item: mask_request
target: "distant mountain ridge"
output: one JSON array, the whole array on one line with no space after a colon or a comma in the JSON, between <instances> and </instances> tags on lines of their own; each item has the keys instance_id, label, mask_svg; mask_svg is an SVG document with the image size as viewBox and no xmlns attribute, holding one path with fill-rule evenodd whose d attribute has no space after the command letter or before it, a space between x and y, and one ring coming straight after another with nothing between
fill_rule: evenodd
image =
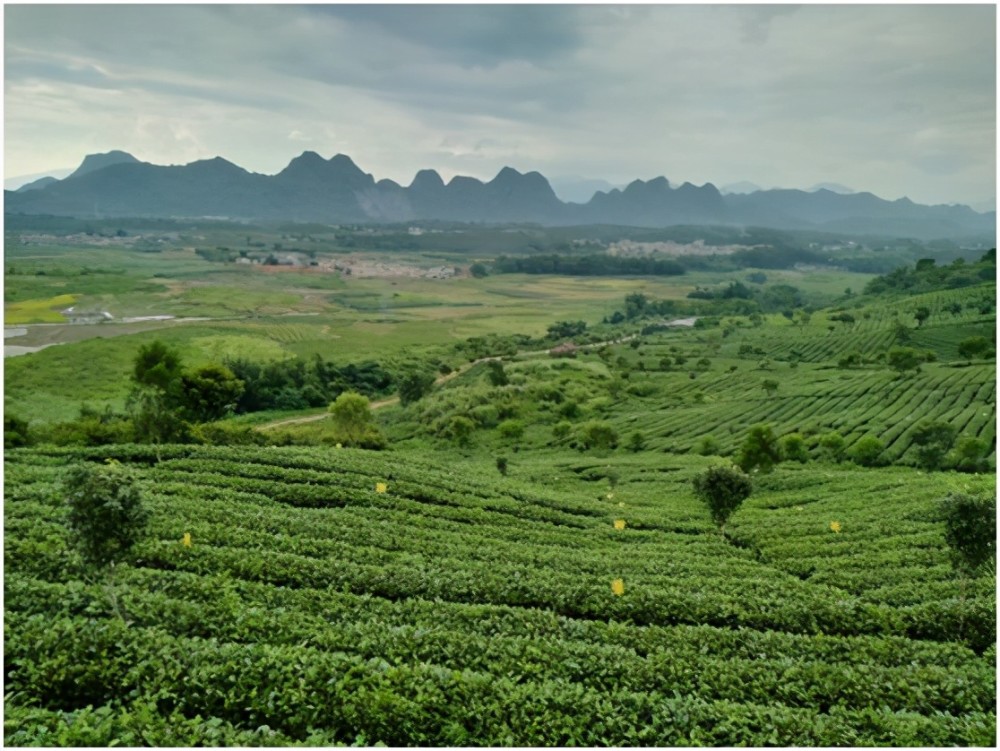
<instances>
[{"instance_id":1,"label":"distant mountain ridge","mask_svg":"<svg viewBox=\"0 0 1000 751\"><path fill-rule=\"evenodd\" d=\"M5 212L80 216L217 217L243 219L315 221L332 223L380 223L422 220L557 225L612 224L642 227L659 227L681 224L747 225L785 229L823 229L845 233L908 236L923 239L995 233L995 212L980 214L965 206L922 206L905 199L890 202L868 193L838 193L822 187L811 191L779 189L723 194L713 184L672 186L665 177L634 181L624 188L597 192L585 203L566 203L559 199L546 178L536 171L523 173L506 166L489 182L458 175L446 183L432 168L419 171L408 187L364 173L347 155L338 154L327 160L310 150L296 157L277 175L254 174L220 157L178 166L161 166L142 162L126 152L116 151L86 157L76 172L62 180L41 181L22 191L5 191Z\"/></svg>"}]
</instances>

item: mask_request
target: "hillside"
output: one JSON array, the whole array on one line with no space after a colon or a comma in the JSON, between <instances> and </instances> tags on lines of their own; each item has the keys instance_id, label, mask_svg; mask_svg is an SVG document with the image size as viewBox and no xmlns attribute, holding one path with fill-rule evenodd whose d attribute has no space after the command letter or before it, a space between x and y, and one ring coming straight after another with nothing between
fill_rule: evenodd
<instances>
[{"instance_id":1,"label":"hillside","mask_svg":"<svg viewBox=\"0 0 1000 751\"><path fill-rule=\"evenodd\" d=\"M690 490L690 478L712 460L647 455L616 458L613 484L605 476L608 460L557 454L524 456L507 478L486 463L336 449L145 448L124 446L81 450L13 450L6 453L6 740L8 744L294 745L689 745L993 745L995 738L993 583L981 580L963 599L947 563L934 504L952 485L945 476L916 480L907 470L785 469L765 480L732 522L729 542L718 534ZM113 603L106 587L88 582L68 541L56 488L70 463L113 458L136 467L153 512L151 532L117 573Z\"/></svg>"}]
</instances>

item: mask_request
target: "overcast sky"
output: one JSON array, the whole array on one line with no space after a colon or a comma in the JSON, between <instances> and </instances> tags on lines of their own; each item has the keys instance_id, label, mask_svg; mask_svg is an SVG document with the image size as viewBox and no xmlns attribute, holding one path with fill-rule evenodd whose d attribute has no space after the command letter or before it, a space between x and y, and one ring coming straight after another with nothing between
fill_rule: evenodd
<instances>
[{"instance_id":1,"label":"overcast sky","mask_svg":"<svg viewBox=\"0 0 1000 751\"><path fill-rule=\"evenodd\" d=\"M219 155L251 171L273 174L304 150L348 154L363 170L407 185L420 168L490 179L505 165L553 176L577 175L619 183L665 175L673 184L750 181L760 185L804 188L830 181L892 199L905 195L920 203L983 203L995 197L996 21L993 5L776 6L626 5L361 5L99 6L5 5L5 178L77 166L85 154L120 149L156 164L178 164Z\"/></svg>"}]
</instances>

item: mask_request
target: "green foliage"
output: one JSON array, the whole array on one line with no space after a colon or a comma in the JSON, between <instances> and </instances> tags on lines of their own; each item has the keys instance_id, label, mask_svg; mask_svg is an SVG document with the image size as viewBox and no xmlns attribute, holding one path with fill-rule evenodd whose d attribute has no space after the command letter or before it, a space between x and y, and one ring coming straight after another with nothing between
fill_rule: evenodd
<instances>
[{"instance_id":1,"label":"green foliage","mask_svg":"<svg viewBox=\"0 0 1000 751\"><path fill-rule=\"evenodd\" d=\"M505 440L512 441L521 439L525 431L525 427L522 421L513 419L509 419L500 423L497 428L499 435Z\"/></svg>"},{"instance_id":2,"label":"green foliage","mask_svg":"<svg viewBox=\"0 0 1000 751\"><path fill-rule=\"evenodd\" d=\"M401 404L405 406L413 403L421 399L431 391L435 378L434 372L426 369L412 368L404 372L398 380L398 391Z\"/></svg>"},{"instance_id":3,"label":"green foliage","mask_svg":"<svg viewBox=\"0 0 1000 751\"><path fill-rule=\"evenodd\" d=\"M965 576L975 576L981 573L987 573L988 564L995 563L996 547L996 509L995 496L983 494L951 493L943 502L945 526L945 539L951 551L953 565Z\"/></svg>"},{"instance_id":4,"label":"green foliage","mask_svg":"<svg viewBox=\"0 0 1000 751\"><path fill-rule=\"evenodd\" d=\"M547 330L547 337L554 340L571 339L584 333L587 328L587 323L581 320L576 322L568 321L560 321L550 325Z\"/></svg>"},{"instance_id":5,"label":"green foliage","mask_svg":"<svg viewBox=\"0 0 1000 751\"><path fill-rule=\"evenodd\" d=\"M640 431L635 431L630 434L627 445L629 450L633 452L638 452L643 450L646 448L647 442L644 434Z\"/></svg>"},{"instance_id":6,"label":"green foliage","mask_svg":"<svg viewBox=\"0 0 1000 751\"><path fill-rule=\"evenodd\" d=\"M508 385L509 379L506 373L502 362L498 360L491 360L486 363L488 381L492 386L497 387Z\"/></svg>"},{"instance_id":7,"label":"green foliage","mask_svg":"<svg viewBox=\"0 0 1000 751\"><path fill-rule=\"evenodd\" d=\"M872 467L879 466L884 463L884 455L885 445L878 437L871 435L866 435L859 439L851 448L848 452L849 458L857 464L867 467Z\"/></svg>"},{"instance_id":8,"label":"green foliage","mask_svg":"<svg viewBox=\"0 0 1000 751\"><path fill-rule=\"evenodd\" d=\"M721 446L716 438L711 435L706 435L701 438L695 447L695 451L702 456L720 455L721 451Z\"/></svg>"},{"instance_id":9,"label":"green foliage","mask_svg":"<svg viewBox=\"0 0 1000 751\"><path fill-rule=\"evenodd\" d=\"M469 268L469 272L471 276L478 279L488 276L488 269L482 262L475 262Z\"/></svg>"},{"instance_id":10,"label":"green foliage","mask_svg":"<svg viewBox=\"0 0 1000 751\"><path fill-rule=\"evenodd\" d=\"M4 448L8 449L22 447L31 445L32 441L28 422L14 415L9 412L5 411L4 418Z\"/></svg>"},{"instance_id":11,"label":"green foliage","mask_svg":"<svg viewBox=\"0 0 1000 751\"><path fill-rule=\"evenodd\" d=\"M762 387L769 396L773 396L777 391L779 387L778 381L771 379L764 379L762 382Z\"/></svg>"},{"instance_id":12,"label":"green foliage","mask_svg":"<svg viewBox=\"0 0 1000 751\"><path fill-rule=\"evenodd\" d=\"M976 473L990 472L990 463L991 447L986 441L972 436L961 436L948 456L946 464L961 472Z\"/></svg>"},{"instance_id":13,"label":"green foliage","mask_svg":"<svg viewBox=\"0 0 1000 751\"><path fill-rule=\"evenodd\" d=\"M958 347L958 352L961 358L972 359L980 357L988 357L994 348L993 342L983 336L974 336L962 340Z\"/></svg>"},{"instance_id":14,"label":"green foliage","mask_svg":"<svg viewBox=\"0 0 1000 751\"><path fill-rule=\"evenodd\" d=\"M823 434L820 438L819 445L824 457L829 460L837 462L842 461L845 455L846 440L838 432L833 431Z\"/></svg>"},{"instance_id":15,"label":"green foliage","mask_svg":"<svg viewBox=\"0 0 1000 751\"><path fill-rule=\"evenodd\" d=\"M740 448L736 464L745 472L750 472L755 470L765 473L770 472L776 464L781 461L781 454L777 439L770 425L766 424L759 424L751 428L746 439Z\"/></svg>"},{"instance_id":16,"label":"green foliage","mask_svg":"<svg viewBox=\"0 0 1000 751\"><path fill-rule=\"evenodd\" d=\"M138 385L157 389L162 392L168 392L181 377L182 367L181 359L178 351L159 340L155 340L149 344L140 346L134 360L132 377L134 382Z\"/></svg>"},{"instance_id":17,"label":"green foliage","mask_svg":"<svg viewBox=\"0 0 1000 751\"><path fill-rule=\"evenodd\" d=\"M191 422L207 422L217 420L234 412L239 398L243 391L245 385L225 366L214 364L208 364L181 375L176 400L184 418Z\"/></svg>"},{"instance_id":18,"label":"green foliage","mask_svg":"<svg viewBox=\"0 0 1000 751\"><path fill-rule=\"evenodd\" d=\"M475 423L467 417L462 415L455 415L448 421L445 433L448 438L460 446L465 447L470 446L476 427Z\"/></svg>"},{"instance_id":19,"label":"green foliage","mask_svg":"<svg viewBox=\"0 0 1000 751\"><path fill-rule=\"evenodd\" d=\"M809 454L804 437L798 433L791 433L783 436L780 440L780 452L783 460L804 463L809 460Z\"/></svg>"},{"instance_id":20,"label":"green foliage","mask_svg":"<svg viewBox=\"0 0 1000 751\"><path fill-rule=\"evenodd\" d=\"M925 420L920 423L914 431L912 437L913 442L916 446L916 457L918 465L929 470L934 470L942 468L947 453L951 448L955 440L956 430L951 424L940 421L933 421Z\"/></svg>"},{"instance_id":21,"label":"green foliage","mask_svg":"<svg viewBox=\"0 0 1000 751\"><path fill-rule=\"evenodd\" d=\"M930 317L931 311L927 306L920 306L915 310L914 316L918 324L918 328L922 326L925 321Z\"/></svg>"},{"instance_id":22,"label":"green foliage","mask_svg":"<svg viewBox=\"0 0 1000 751\"><path fill-rule=\"evenodd\" d=\"M328 408L335 429L333 440L349 446L366 447L379 447L385 443L375 425L369 401L364 395L354 392L343 392Z\"/></svg>"},{"instance_id":23,"label":"green foliage","mask_svg":"<svg viewBox=\"0 0 1000 751\"><path fill-rule=\"evenodd\" d=\"M506 476L508 469L508 458L500 456L502 457L496 457L495 462L497 469L502 476Z\"/></svg>"},{"instance_id":24,"label":"green foliage","mask_svg":"<svg viewBox=\"0 0 1000 751\"><path fill-rule=\"evenodd\" d=\"M732 514L752 492L752 480L737 467L715 466L694 477L693 482L695 494L708 506L714 523L722 529Z\"/></svg>"},{"instance_id":25,"label":"green foliage","mask_svg":"<svg viewBox=\"0 0 1000 751\"><path fill-rule=\"evenodd\" d=\"M887 354L887 363L890 368L897 371L901 374L907 371L919 369L920 365L925 359L920 351L916 349L908 347L892 347Z\"/></svg>"},{"instance_id":26,"label":"green foliage","mask_svg":"<svg viewBox=\"0 0 1000 751\"><path fill-rule=\"evenodd\" d=\"M587 449L612 449L616 447L618 443L618 433L608 422L592 420L581 426L579 431L580 441L583 447Z\"/></svg>"},{"instance_id":27,"label":"green foliage","mask_svg":"<svg viewBox=\"0 0 1000 751\"><path fill-rule=\"evenodd\" d=\"M78 547L85 560L94 566L104 566L121 560L143 535L150 516L139 487L136 475L131 469L113 461L103 465L74 467L68 472L64 487L69 508L68 521Z\"/></svg>"},{"instance_id":28,"label":"green foliage","mask_svg":"<svg viewBox=\"0 0 1000 751\"><path fill-rule=\"evenodd\" d=\"M554 424L552 430L553 437L557 439L562 439L567 437L572 430L572 423L566 420L562 420Z\"/></svg>"}]
</instances>

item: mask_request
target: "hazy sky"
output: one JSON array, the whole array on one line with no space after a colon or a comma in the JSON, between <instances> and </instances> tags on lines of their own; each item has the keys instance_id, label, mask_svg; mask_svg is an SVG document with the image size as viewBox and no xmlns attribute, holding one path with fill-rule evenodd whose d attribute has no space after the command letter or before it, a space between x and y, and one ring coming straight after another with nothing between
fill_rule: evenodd
<instances>
[{"instance_id":1,"label":"hazy sky","mask_svg":"<svg viewBox=\"0 0 1000 751\"><path fill-rule=\"evenodd\" d=\"M489 179L505 165L550 176L577 175L620 183L663 175L674 183L751 181L760 185L804 188L826 180L894 199L906 195L919 203L984 203L996 194L996 11L992 5L771 6L655 5L171 5L5 5L5 178L76 166L87 153L121 149L156 164L177 164L219 155L251 171L274 174L303 150L348 154L367 172L408 185L418 168L435 168L447 179L458 173Z\"/></svg>"}]
</instances>

